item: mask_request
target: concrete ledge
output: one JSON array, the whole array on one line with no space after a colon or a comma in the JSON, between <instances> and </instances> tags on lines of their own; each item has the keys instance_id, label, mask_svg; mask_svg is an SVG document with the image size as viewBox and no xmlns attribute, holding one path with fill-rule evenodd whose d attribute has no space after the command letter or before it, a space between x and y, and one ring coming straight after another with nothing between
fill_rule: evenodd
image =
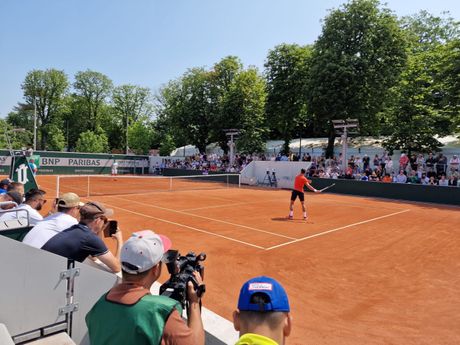
<instances>
[{"instance_id":1,"label":"concrete ledge","mask_svg":"<svg viewBox=\"0 0 460 345\"><path fill-rule=\"evenodd\" d=\"M74 341L69 337L67 333L63 332L61 332L53 335L26 343L26 344L31 345L76 345Z\"/></svg>"},{"instance_id":2,"label":"concrete ledge","mask_svg":"<svg viewBox=\"0 0 460 345\"><path fill-rule=\"evenodd\" d=\"M7 328L4 324L0 323L0 344L5 345L14 345L14 343L9 333Z\"/></svg>"}]
</instances>

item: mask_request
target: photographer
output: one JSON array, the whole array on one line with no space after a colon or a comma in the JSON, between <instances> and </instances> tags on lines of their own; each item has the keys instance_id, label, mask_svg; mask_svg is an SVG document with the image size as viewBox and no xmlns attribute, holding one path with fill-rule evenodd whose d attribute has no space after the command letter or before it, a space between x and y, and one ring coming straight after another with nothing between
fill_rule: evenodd
<instances>
[{"instance_id":1,"label":"photographer","mask_svg":"<svg viewBox=\"0 0 460 345\"><path fill-rule=\"evenodd\" d=\"M104 264L114 273L120 272L120 263L119 259L121 247L123 242L121 230L119 230L111 236L117 243L117 247L115 255L109 250L99 235L108 224L108 218L113 215L113 210L107 208L101 203L95 201L84 204L80 209L80 222L58 233L47 241L42 247L42 249L68 258L82 263L87 258L93 259L97 258Z\"/></svg>"},{"instance_id":2,"label":"photographer","mask_svg":"<svg viewBox=\"0 0 460 345\"><path fill-rule=\"evenodd\" d=\"M162 259L165 252L171 248L171 242L167 237L155 234L150 229L133 234L123 245L121 254L122 276L122 282L110 290L99 299L86 316L86 322L89 332L90 341L92 345L158 344L182 344L187 345L204 344L204 331L199 306L200 300L192 283L188 282L187 291L187 297L189 304L188 326L181 318L181 305L177 301L167 297L151 295L150 289L153 284L160 276L162 269ZM199 286L203 283L200 276L196 271L194 275Z\"/></svg>"}]
</instances>

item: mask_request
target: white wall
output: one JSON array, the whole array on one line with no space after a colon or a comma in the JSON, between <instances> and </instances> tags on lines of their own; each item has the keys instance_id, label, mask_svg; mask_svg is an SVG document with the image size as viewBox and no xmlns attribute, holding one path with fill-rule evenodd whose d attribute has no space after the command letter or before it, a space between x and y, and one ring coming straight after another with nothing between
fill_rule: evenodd
<instances>
[{"instance_id":1,"label":"white wall","mask_svg":"<svg viewBox=\"0 0 460 345\"><path fill-rule=\"evenodd\" d=\"M262 184L267 173L267 170L272 176L272 172L275 171L277 182L277 188L285 188L292 189L295 176L299 174L300 171L303 167L307 172L312 162L297 162L275 161L252 161L249 165L244 168L241 173L241 183L251 185Z\"/></svg>"}]
</instances>

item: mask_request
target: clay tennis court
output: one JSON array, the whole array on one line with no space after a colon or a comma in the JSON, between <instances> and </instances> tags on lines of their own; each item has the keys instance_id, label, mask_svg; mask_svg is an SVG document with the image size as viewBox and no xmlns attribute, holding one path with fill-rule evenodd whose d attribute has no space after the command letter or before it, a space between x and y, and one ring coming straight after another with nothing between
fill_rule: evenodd
<instances>
[{"instance_id":1,"label":"clay tennis court","mask_svg":"<svg viewBox=\"0 0 460 345\"><path fill-rule=\"evenodd\" d=\"M142 229L152 229L171 238L174 247L184 254L191 251L207 253L205 277L207 290L203 305L229 320L235 307L240 286L246 280L257 275L269 275L281 281L289 294L293 318L293 329L287 344L460 344L460 208L337 195L330 193L319 194L307 193L306 198L309 215L308 221L301 220L300 205L296 203L293 222L285 220L288 210L290 192L285 190L245 188L226 188L195 190L151 191L146 183L133 194L123 194L130 185L109 178L98 183L111 194L91 197L114 209L125 239L133 232ZM55 196L56 176L38 176L38 183L47 191L50 200ZM161 281L166 280L168 273L164 270ZM79 187L79 181L75 180L75 192ZM106 243L114 250L110 238Z\"/></svg>"}]
</instances>

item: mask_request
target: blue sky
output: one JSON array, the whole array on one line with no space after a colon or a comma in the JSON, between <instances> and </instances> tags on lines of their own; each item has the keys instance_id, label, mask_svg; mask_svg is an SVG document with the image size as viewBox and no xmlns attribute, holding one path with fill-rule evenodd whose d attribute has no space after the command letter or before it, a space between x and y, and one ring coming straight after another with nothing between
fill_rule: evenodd
<instances>
[{"instance_id":1,"label":"blue sky","mask_svg":"<svg viewBox=\"0 0 460 345\"><path fill-rule=\"evenodd\" d=\"M103 0L0 0L0 117L5 117L17 102L23 100L20 86L28 72L33 69L57 68L65 71L72 83L75 72L89 69L104 73L117 85L128 83L149 87L154 91L170 80L180 76L189 68L200 66L210 67L224 57L230 55L237 55L245 66L254 65L262 69L268 51L280 43L312 44L321 32L321 21L327 14L329 9L339 7L346 0ZM387 0L388 7L396 12L398 16L413 14L423 9L436 15L448 10L455 19L460 20L460 2L452 0Z\"/></svg>"}]
</instances>

